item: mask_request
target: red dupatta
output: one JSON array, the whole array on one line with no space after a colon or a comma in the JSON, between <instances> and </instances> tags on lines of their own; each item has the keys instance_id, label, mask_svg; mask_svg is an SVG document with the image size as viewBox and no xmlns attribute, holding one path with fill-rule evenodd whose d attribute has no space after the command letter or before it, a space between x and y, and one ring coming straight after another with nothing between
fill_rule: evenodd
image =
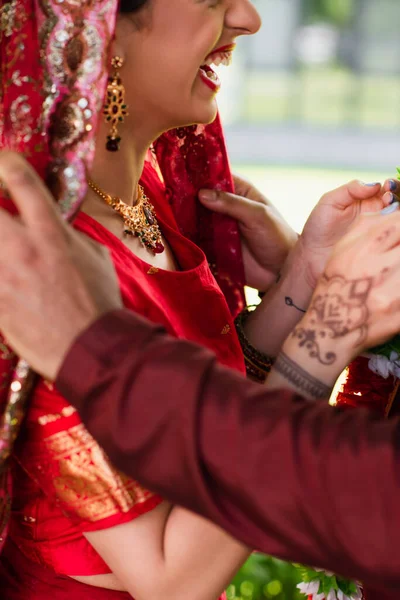
<instances>
[{"instance_id":1,"label":"red dupatta","mask_svg":"<svg viewBox=\"0 0 400 600\"><path fill-rule=\"evenodd\" d=\"M66 219L71 219L78 209L86 191L86 173L94 154L94 138L98 115L101 109L107 77L106 58L110 42L113 37L117 0L12 0L0 4L0 148L22 152L50 186ZM0 405L1 409L0 450L0 548L4 541L11 496L7 465L24 413L26 401L34 384L35 376L24 361L18 361L3 342L0 347L0 370L1 374ZM14 212L13 204L3 195L0 199L2 207Z\"/></svg>"},{"instance_id":2,"label":"red dupatta","mask_svg":"<svg viewBox=\"0 0 400 600\"><path fill-rule=\"evenodd\" d=\"M167 195L175 215L176 221L182 233L203 249L208 259L211 268L226 298L234 317L244 308L244 288L245 280L240 237L236 221L226 216L211 212L195 200L201 187L233 192L234 187L219 115L212 124L206 126L202 125L176 129L166 133L157 140L154 146L158 162L166 185Z\"/></svg>"},{"instance_id":3,"label":"red dupatta","mask_svg":"<svg viewBox=\"0 0 400 600\"><path fill-rule=\"evenodd\" d=\"M109 46L113 36L118 0L0 0L0 148L22 152L50 187L65 219L73 219L86 192L86 176L94 155L97 120L102 107L108 71ZM244 270L241 255L240 237L236 222L224 216L212 214L197 202L197 192L202 186L232 191L233 185L220 122L218 118L213 124L180 129L163 135L154 146L176 220L182 232L202 247L225 294L233 315L243 307ZM4 540L11 495L7 464L24 415L26 403L35 381L35 376L24 361L19 361L3 341L0 345L0 549ZM13 203L3 194L0 198L0 206L14 213Z\"/></svg>"}]
</instances>

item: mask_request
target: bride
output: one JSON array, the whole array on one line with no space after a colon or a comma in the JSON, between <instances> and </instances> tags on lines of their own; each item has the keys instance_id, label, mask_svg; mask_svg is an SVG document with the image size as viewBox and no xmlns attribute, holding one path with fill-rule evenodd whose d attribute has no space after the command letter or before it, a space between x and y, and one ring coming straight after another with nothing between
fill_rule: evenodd
<instances>
[{"instance_id":1,"label":"bride","mask_svg":"<svg viewBox=\"0 0 400 600\"><path fill-rule=\"evenodd\" d=\"M125 306L164 326L171 334L201 343L214 351L221 363L245 373L242 344L248 373L260 380L268 373L274 353L301 315L295 306L309 303L313 287L331 247L361 211L377 210L395 199L378 184L367 185L355 182L325 196L313 214L279 283L254 316L240 319L238 338L232 318L243 308L243 284L267 279L255 248L264 248L265 230L241 226L245 264L243 268L237 223L221 214L228 211L221 197L203 196L203 206L194 201L201 188L231 189L231 176L217 114L216 97L220 84L211 64L230 62L238 36L257 33L261 20L249 0L121 0L110 60L106 60L109 73L103 121L97 129L95 160L87 177L88 191L74 226L109 249L114 261ZM115 600L132 597L141 600L150 598L212 600L220 595L251 551L213 524L163 500L115 470L83 426L76 411L63 399L51 383L40 380L34 389L21 436L14 450L12 470L14 485L9 535L1 559L0 587L6 600L71 599ZM81 123L72 110L56 113L50 127L50 149L57 156L56 139L63 138L74 148ZM2 40L10 47L10 37L23 53L27 38L22 31L29 18L36 19L26 9L18 20L11 17L20 0L13 0L1 21ZM62 84L73 87L79 63L89 46L72 36L63 67L72 73ZM12 76L2 79L3 94L8 94L9 80L19 87L39 83L22 78L11 56L7 66ZM85 120L82 130L90 131L92 114L83 98L79 100ZM259 222L265 203L244 204ZM57 3L61 9L76 14L77 6L72 2ZM261 329L269 329L270 346L262 348ZM293 243L294 235L286 229L282 236L288 248ZM23 123L11 112L11 121L16 129ZM251 346L247 337L253 342L259 340L262 353ZM48 31L54 26L48 2ZM25 144L30 139L25 130L19 139ZM238 451L232 439L232 457ZM23 57L37 63L38 56ZM97 94L96 83L92 83L92 94ZM78 9L88 12L90 3ZM59 32L59 42L67 33Z\"/></svg>"},{"instance_id":2,"label":"bride","mask_svg":"<svg viewBox=\"0 0 400 600\"><path fill-rule=\"evenodd\" d=\"M163 325L173 334L203 343L216 352L221 362L243 372L243 355L234 331L231 313L200 248L178 232L177 225L196 241L216 248L211 259L234 313L242 302L242 275L239 267L216 270L226 248L233 248L234 227L226 220L227 231L221 231L217 240L211 221L191 199L180 209L176 188L186 197L193 195L193 179L208 188L231 180L218 121L208 130L183 129L189 123L211 123L216 117L215 97L220 85L210 63L230 61L237 36L255 33L261 24L257 12L248 0L221 1L216 0L122 0L109 65L109 79L103 121L98 129L95 158L90 172L88 193L74 225L110 250L115 264L125 305ZM6 599L72 598L87 599L148 598L218 598L250 551L214 525L178 507L174 507L114 470L72 409L48 382L39 381L32 397L22 436L13 454L13 500L9 534L2 556L0 587ZM182 129L160 138L162 133L178 126ZM53 131L64 126L61 118L53 123ZM217 153L209 167L211 152ZM158 175L163 171L165 187ZM157 140L150 155L148 149ZM189 168L194 159L197 168Z\"/></svg>"}]
</instances>

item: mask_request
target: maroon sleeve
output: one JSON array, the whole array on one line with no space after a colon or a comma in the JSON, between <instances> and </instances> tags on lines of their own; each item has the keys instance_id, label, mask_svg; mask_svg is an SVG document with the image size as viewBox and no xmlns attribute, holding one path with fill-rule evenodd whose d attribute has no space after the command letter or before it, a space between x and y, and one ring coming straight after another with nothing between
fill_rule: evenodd
<instances>
[{"instance_id":1,"label":"maroon sleeve","mask_svg":"<svg viewBox=\"0 0 400 600\"><path fill-rule=\"evenodd\" d=\"M283 558L328 568L347 576L358 578L375 587L400 587L399 559L395 551L400 533L399 421L380 421L362 409L342 412L322 404L316 405L286 391L270 392L217 365L211 353L190 343L173 339L157 327L125 310L104 316L81 336L70 351L60 372L57 385L66 398L78 408L85 423L118 467L129 475L173 502L187 507L209 518L250 546Z\"/></svg>"}]
</instances>

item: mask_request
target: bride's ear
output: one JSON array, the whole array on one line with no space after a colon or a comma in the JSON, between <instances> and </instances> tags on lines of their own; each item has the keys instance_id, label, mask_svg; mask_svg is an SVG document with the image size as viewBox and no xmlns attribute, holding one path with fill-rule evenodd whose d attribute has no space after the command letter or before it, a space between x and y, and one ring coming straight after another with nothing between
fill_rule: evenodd
<instances>
[{"instance_id":1,"label":"bride's ear","mask_svg":"<svg viewBox=\"0 0 400 600\"><path fill-rule=\"evenodd\" d=\"M124 44L119 41L123 39L122 34L118 32L118 20L117 23L117 28L115 34L114 40L112 41L108 59L107 66L108 71L112 71L112 59L117 56L121 58L123 62L125 62L126 54Z\"/></svg>"}]
</instances>

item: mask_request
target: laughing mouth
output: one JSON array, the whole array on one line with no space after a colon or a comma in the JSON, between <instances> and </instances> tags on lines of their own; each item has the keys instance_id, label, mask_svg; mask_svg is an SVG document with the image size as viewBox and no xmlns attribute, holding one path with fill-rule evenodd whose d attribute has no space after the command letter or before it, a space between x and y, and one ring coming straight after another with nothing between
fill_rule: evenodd
<instances>
[{"instance_id":1,"label":"laughing mouth","mask_svg":"<svg viewBox=\"0 0 400 600\"><path fill-rule=\"evenodd\" d=\"M213 71L211 67L207 65L203 65L200 69L200 74L203 80L207 85L208 83L210 88L214 90L218 90L221 86L221 82L217 74Z\"/></svg>"},{"instance_id":2,"label":"laughing mouth","mask_svg":"<svg viewBox=\"0 0 400 600\"><path fill-rule=\"evenodd\" d=\"M213 65L217 67L221 65L221 64L225 66L230 66L232 59L233 51L229 51L227 52L214 52L206 59L205 64L209 66Z\"/></svg>"},{"instance_id":3,"label":"laughing mouth","mask_svg":"<svg viewBox=\"0 0 400 600\"><path fill-rule=\"evenodd\" d=\"M200 68L200 73L204 82L214 91L218 91L221 86L221 82L218 76L212 68L211 64L217 67L221 65L227 66L231 65L233 52L235 45L231 45L220 48L214 51L208 55L204 63Z\"/></svg>"}]
</instances>

